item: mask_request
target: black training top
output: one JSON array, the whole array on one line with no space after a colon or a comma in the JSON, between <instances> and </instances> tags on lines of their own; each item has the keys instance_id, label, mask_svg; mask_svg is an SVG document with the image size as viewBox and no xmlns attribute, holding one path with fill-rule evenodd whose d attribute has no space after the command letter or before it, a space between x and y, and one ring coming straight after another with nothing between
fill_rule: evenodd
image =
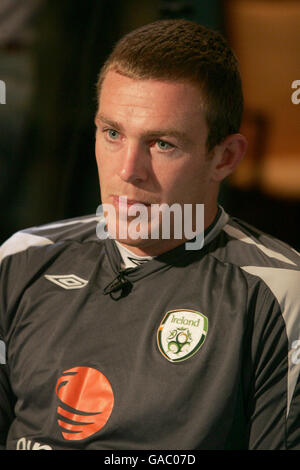
<instances>
[{"instance_id":1,"label":"black training top","mask_svg":"<svg viewBox=\"0 0 300 470\"><path fill-rule=\"evenodd\" d=\"M113 239L100 240L96 235L97 217L83 217L16 232L1 248L0 305L0 436L3 449L191 449L300 449L299 409L300 405L300 288L299 256L291 247L220 211L218 218L206 234L204 247L199 250L188 250L182 245L133 269L121 270L121 257Z\"/></svg>"}]
</instances>

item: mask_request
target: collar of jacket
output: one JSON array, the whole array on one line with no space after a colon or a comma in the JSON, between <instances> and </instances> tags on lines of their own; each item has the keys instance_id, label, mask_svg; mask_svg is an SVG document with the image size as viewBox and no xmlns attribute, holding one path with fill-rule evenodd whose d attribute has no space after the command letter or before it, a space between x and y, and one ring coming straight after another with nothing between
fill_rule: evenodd
<instances>
[{"instance_id":1,"label":"collar of jacket","mask_svg":"<svg viewBox=\"0 0 300 470\"><path fill-rule=\"evenodd\" d=\"M133 282L143 278L156 271L169 269L174 266L178 267L182 267L199 260L201 258L208 252L211 241L215 239L229 219L228 215L221 206L219 206L217 215L214 221L204 232L204 246L199 250L187 250L184 243L144 263L133 268L122 269L121 266L122 259L119 251L113 239L109 238L105 239L105 249L112 269L116 276L121 275L123 279Z\"/></svg>"}]
</instances>

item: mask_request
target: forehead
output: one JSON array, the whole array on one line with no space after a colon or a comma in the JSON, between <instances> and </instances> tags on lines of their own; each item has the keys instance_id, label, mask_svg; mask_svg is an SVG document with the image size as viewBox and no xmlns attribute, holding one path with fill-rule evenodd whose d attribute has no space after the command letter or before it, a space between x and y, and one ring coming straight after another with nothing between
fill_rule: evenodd
<instances>
[{"instance_id":1,"label":"forehead","mask_svg":"<svg viewBox=\"0 0 300 470\"><path fill-rule=\"evenodd\" d=\"M151 119L163 123L172 123L180 125L187 122L201 124L201 127L205 126L202 95L200 89L188 82L177 82L163 81L151 79L133 79L113 71L109 71L103 81L99 99L99 111L112 118L125 119L127 123L132 119L143 121Z\"/></svg>"}]
</instances>

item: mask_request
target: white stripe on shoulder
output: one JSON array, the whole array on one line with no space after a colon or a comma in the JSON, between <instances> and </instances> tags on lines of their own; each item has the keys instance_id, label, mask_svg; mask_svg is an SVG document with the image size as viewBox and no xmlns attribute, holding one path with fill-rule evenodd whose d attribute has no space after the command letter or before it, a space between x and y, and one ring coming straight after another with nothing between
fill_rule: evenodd
<instances>
[{"instance_id":1,"label":"white stripe on shoulder","mask_svg":"<svg viewBox=\"0 0 300 470\"><path fill-rule=\"evenodd\" d=\"M94 221L98 221L102 218L98 216L92 216L94 217L89 217L80 219L76 219L63 222L56 222L38 226L29 228L32 231L40 231L45 229L49 229L62 227L75 224L82 223L80 224L88 223Z\"/></svg>"},{"instance_id":2,"label":"white stripe on shoulder","mask_svg":"<svg viewBox=\"0 0 300 470\"><path fill-rule=\"evenodd\" d=\"M282 254L268 248L261 244L256 242L243 232L240 230L236 228L229 225L226 225L223 229L224 231L234 238L238 239L242 242L254 245L260 250L265 253L268 257L274 258L276 259L292 265L297 266L296 263L295 263Z\"/></svg>"},{"instance_id":3,"label":"white stripe on shoulder","mask_svg":"<svg viewBox=\"0 0 300 470\"><path fill-rule=\"evenodd\" d=\"M293 352L292 345L296 340L300 340L300 305L299 301L300 297L299 291L300 279L300 271L292 269L277 268L271 267L243 266L242 269L249 273L259 277L267 284L279 303L286 326L286 331L289 343L289 355L288 359L289 363L288 380L288 398L287 415L300 371L300 364L293 362L292 358Z\"/></svg>"},{"instance_id":4,"label":"white stripe on shoulder","mask_svg":"<svg viewBox=\"0 0 300 470\"><path fill-rule=\"evenodd\" d=\"M212 229L205 237L204 241L204 245L208 244L209 243L219 234L222 229L227 223L229 219L229 216L225 211L222 206L219 206L221 210L221 213L219 218L216 224Z\"/></svg>"},{"instance_id":5,"label":"white stripe on shoulder","mask_svg":"<svg viewBox=\"0 0 300 470\"><path fill-rule=\"evenodd\" d=\"M29 233L20 231L11 236L8 240L4 242L0 248L0 263L5 257L24 251L32 246L40 246L47 245L55 243L47 238L36 235Z\"/></svg>"}]
</instances>

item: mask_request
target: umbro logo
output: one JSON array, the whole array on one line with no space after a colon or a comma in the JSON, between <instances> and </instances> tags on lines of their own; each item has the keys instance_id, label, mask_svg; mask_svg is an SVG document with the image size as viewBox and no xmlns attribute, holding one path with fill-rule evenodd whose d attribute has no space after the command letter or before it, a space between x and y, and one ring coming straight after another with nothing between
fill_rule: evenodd
<instances>
[{"instance_id":1,"label":"umbro logo","mask_svg":"<svg viewBox=\"0 0 300 470\"><path fill-rule=\"evenodd\" d=\"M66 275L45 275L45 278L54 283L65 289L79 289L87 285L88 281L81 278L73 274L70 274Z\"/></svg>"}]
</instances>

